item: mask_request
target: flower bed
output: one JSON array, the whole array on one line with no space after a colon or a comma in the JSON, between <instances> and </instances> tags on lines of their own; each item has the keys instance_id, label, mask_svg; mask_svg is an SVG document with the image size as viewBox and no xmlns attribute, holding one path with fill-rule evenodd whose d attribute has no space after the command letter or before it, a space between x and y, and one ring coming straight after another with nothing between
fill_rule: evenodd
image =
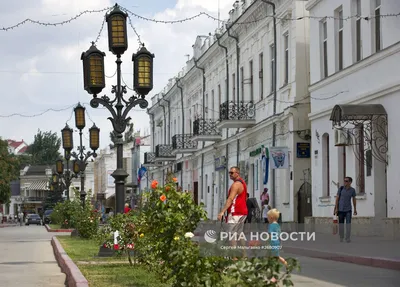
<instances>
[{"instance_id":1,"label":"flower bed","mask_svg":"<svg viewBox=\"0 0 400 287\"><path fill-rule=\"evenodd\" d=\"M207 216L202 205L196 205L189 193L180 192L176 190L176 179L168 173L165 186L159 186L157 180L151 183L151 191L145 193L141 204L142 208L140 211L132 211L127 214L119 214L110 220L110 224L101 229L99 236L99 242L110 248L114 248L119 254L126 254L131 266L139 264L157 275L162 282L171 282L172 286L227 286L226 278L233 278L237 286L276 286L275 281L281 282L286 286L291 286L290 273L297 265L296 260L288 260L290 264L285 274L280 274L280 265L275 258L263 258L241 259L234 261L216 256L205 257L200 255L199 246L191 240L194 231L201 220L206 220ZM115 231L119 231L115 237Z\"/></svg>"}]
</instances>

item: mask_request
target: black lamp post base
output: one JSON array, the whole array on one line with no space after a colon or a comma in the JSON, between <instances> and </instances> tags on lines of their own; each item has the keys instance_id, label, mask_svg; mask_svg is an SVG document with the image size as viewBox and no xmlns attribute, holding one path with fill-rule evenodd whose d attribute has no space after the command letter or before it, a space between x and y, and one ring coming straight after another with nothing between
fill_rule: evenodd
<instances>
[{"instance_id":1,"label":"black lamp post base","mask_svg":"<svg viewBox=\"0 0 400 287\"><path fill-rule=\"evenodd\" d=\"M124 212L125 200L125 179L129 176L127 172L123 169L122 168L118 168L110 175L115 179L116 201L116 208L115 206L116 213L122 213ZM122 163L122 159L121 157L121 161ZM122 150L122 145L121 148Z\"/></svg>"},{"instance_id":2,"label":"black lamp post base","mask_svg":"<svg viewBox=\"0 0 400 287\"><path fill-rule=\"evenodd\" d=\"M115 255L115 251L113 249L107 248L103 246L100 246L98 254L98 257L113 257Z\"/></svg>"}]
</instances>

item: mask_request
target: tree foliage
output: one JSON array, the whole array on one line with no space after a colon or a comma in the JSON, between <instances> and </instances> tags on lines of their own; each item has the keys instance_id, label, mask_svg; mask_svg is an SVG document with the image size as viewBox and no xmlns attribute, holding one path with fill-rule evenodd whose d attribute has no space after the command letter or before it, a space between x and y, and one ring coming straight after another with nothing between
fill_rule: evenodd
<instances>
[{"instance_id":1,"label":"tree foliage","mask_svg":"<svg viewBox=\"0 0 400 287\"><path fill-rule=\"evenodd\" d=\"M34 138L34 142L27 148L27 153L31 155L31 160L32 164L43 165L49 164L53 164L60 156L59 152L61 145L61 140L56 133L51 131L43 132L39 129L37 133Z\"/></svg>"},{"instance_id":2,"label":"tree foliage","mask_svg":"<svg viewBox=\"0 0 400 287\"><path fill-rule=\"evenodd\" d=\"M19 173L19 162L17 158L13 155L9 153L8 149L8 145L7 141L0 139L0 203L9 203L10 198L11 194L11 189L10 184L12 180L18 179Z\"/></svg>"}]
</instances>

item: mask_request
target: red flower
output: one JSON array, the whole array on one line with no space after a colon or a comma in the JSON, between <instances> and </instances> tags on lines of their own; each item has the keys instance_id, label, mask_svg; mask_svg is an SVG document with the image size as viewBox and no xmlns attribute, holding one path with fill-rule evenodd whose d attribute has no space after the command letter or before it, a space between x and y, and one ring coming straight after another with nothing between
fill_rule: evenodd
<instances>
[{"instance_id":1,"label":"red flower","mask_svg":"<svg viewBox=\"0 0 400 287\"><path fill-rule=\"evenodd\" d=\"M158 185L158 182L155 180L153 180L151 184L151 188L154 189L156 189Z\"/></svg>"},{"instance_id":2,"label":"red flower","mask_svg":"<svg viewBox=\"0 0 400 287\"><path fill-rule=\"evenodd\" d=\"M119 250L119 244L114 244L114 250Z\"/></svg>"}]
</instances>

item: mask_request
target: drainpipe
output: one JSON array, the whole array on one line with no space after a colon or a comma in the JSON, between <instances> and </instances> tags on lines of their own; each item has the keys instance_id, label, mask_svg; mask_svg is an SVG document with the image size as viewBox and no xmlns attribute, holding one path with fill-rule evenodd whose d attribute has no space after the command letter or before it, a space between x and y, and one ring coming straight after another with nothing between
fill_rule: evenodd
<instances>
[{"instance_id":1,"label":"drainpipe","mask_svg":"<svg viewBox=\"0 0 400 287\"><path fill-rule=\"evenodd\" d=\"M164 119L164 144L167 144L166 133L167 129L166 128L166 115L165 106L162 105L160 101L160 105L163 109ZM165 183L164 184L165 178L164 178L165 176L165 171L163 168L162 183L163 187ZM168 143L169 145L169 140Z\"/></svg>"},{"instance_id":2,"label":"drainpipe","mask_svg":"<svg viewBox=\"0 0 400 287\"><path fill-rule=\"evenodd\" d=\"M171 129L170 122L171 114L170 105L170 101L165 99L164 97L162 98L166 103L167 101L168 113L168 128L169 126L168 133L168 144L170 144L171 136ZM166 119L165 114L165 109L164 112L164 120ZM166 124L165 127L166 129ZM163 107L164 109L164 106ZM166 132L165 133L166 135ZM167 145L167 142L166 143Z\"/></svg>"},{"instance_id":3,"label":"drainpipe","mask_svg":"<svg viewBox=\"0 0 400 287\"><path fill-rule=\"evenodd\" d=\"M230 27L226 26L228 34L229 37L233 38L236 42L236 54L237 70L236 74L237 78L237 89L236 87L237 93L237 112L239 116L240 95L239 81L240 81L239 69L240 61L240 52L239 41L238 37L231 35L230 31L231 25ZM237 139L237 166L239 166L239 157L240 141L241 140ZM236 134L238 134L240 129L238 127Z\"/></svg>"},{"instance_id":4,"label":"drainpipe","mask_svg":"<svg viewBox=\"0 0 400 287\"><path fill-rule=\"evenodd\" d=\"M202 90L203 104L202 112L203 116L203 120L205 120L205 92L206 84L205 73L205 69L201 67L198 66L197 61L199 60L194 59L194 61L195 67L202 71L203 75L203 86ZM204 153L203 151L201 158L201 176L202 182L201 186L204 191L204 177ZM204 149L205 145L205 144L204 140L202 144L202 149ZM207 192L206 190L205 192Z\"/></svg>"},{"instance_id":5,"label":"drainpipe","mask_svg":"<svg viewBox=\"0 0 400 287\"><path fill-rule=\"evenodd\" d=\"M226 64L226 79L227 77L226 84L226 101L229 102L229 68L228 51L227 47L222 45L220 42L220 38L222 37L217 37L218 43L219 46L225 50ZM225 171L225 181L226 185L224 186L228 187L229 182L228 167L229 166L226 166ZM229 152L229 144L226 144L225 149L225 156L226 160L228 160ZM229 135L229 129L226 129L226 139L228 139ZM227 187L225 190L226 194L227 192Z\"/></svg>"},{"instance_id":6,"label":"drainpipe","mask_svg":"<svg viewBox=\"0 0 400 287\"><path fill-rule=\"evenodd\" d=\"M147 112L151 117L151 123L152 127L151 132L151 136L153 140L152 146L151 149L152 147L152 152L155 152L155 144L154 139L155 129L154 114L149 112L149 108L147 111Z\"/></svg>"},{"instance_id":7,"label":"drainpipe","mask_svg":"<svg viewBox=\"0 0 400 287\"><path fill-rule=\"evenodd\" d=\"M177 87L180 91L181 98L181 102L182 110L181 108L182 114L182 130L183 142L184 144L184 139L185 135L184 128L185 125L183 124L185 123L184 116L184 106L183 89L181 85L180 87L180 78L177 78L176 81ZM181 184L183 190L183 168L181 168ZM183 166L183 163L182 164Z\"/></svg>"},{"instance_id":8,"label":"drainpipe","mask_svg":"<svg viewBox=\"0 0 400 287\"><path fill-rule=\"evenodd\" d=\"M273 116L277 115L276 114L277 94L277 37L276 16L276 7L274 3L270 1L264 0L262 0L263 2L272 6L273 11L273 15L274 37L274 68L273 66L274 72L274 88L273 109ZM275 207L275 202L276 204L275 197L276 193L275 189L276 189L275 185L276 177L275 169L273 169L272 172L272 206ZM274 121L273 126L273 133L272 146L275 147L276 143L276 124ZM268 8L266 8L266 9L268 13Z\"/></svg>"}]
</instances>

